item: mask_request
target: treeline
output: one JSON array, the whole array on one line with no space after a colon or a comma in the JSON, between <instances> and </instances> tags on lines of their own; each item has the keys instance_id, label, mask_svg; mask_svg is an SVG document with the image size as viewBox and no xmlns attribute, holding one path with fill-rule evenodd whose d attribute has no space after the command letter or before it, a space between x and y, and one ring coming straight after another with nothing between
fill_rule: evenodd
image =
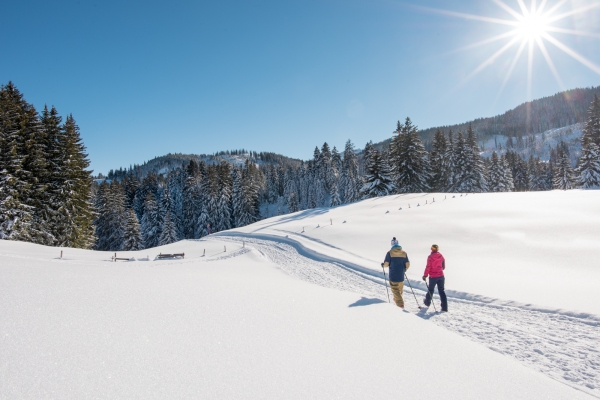
<instances>
[{"instance_id":1,"label":"treeline","mask_svg":"<svg viewBox=\"0 0 600 400\"><path fill-rule=\"evenodd\" d=\"M140 181L134 174L128 174L120 181L105 182L96 187L95 203L98 213L96 222L97 250L136 250L168 244L179 240L200 238L212 233L250 224L260 219L271 210L278 214L323 206L336 205L361 199L359 191L362 185L356 152L349 141L343 155L325 143L321 150L315 148L315 159L307 162L301 162L298 167L280 164L266 164L262 168L248 159L242 167L225 162L213 165L192 160L186 166L172 171L166 176L151 173Z\"/></svg>"},{"instance_id":2,"label":"treeline","mask_svg":"<svg viewBox=\"0 0 600 400\"><path fill-rule=\"evenodd\" d=\"M531 155L528 160L522 159L515 151L509 151L501 157L494 151L490 159L482 158L473 127L469 125L465 134L460 131L455 135L450 129L447 134L438 128L433 138L431 151L427 153L416 128L408 117L403 125L398 122L395 136L387 148L377 149L372 143L368 143L365 149L365 185L361 191L369 197L379 196L388 194L435 191L440 192L485 192L528 191L598 187L600 183L600 102L595 95L590 106L582 137L582 152L575 169L571 164L568 146L560 143L550 151L550 159L547 163Z\"/></svg>"},{"instance_id":3,"label":"treeline","mask_svg":"<svg viewBox=\"0 0 600 400\"><path fill-rule=\"evenodd\" d=\"M150 174L140 182L132 173L122 181L105 182L97 187L95 199L98 216L96 222L97 250L136 250L163 245L185 239L199 238L215 232L245 225L255 222L260 218L259 201L259 188L264 187L263 176L255 164L248 161L243 167L235 167L225 162L215 165L208 165L202 161L198 164L192 159L185 169L179 168L169 173L167 177L155 174Z\"/></svg>"},{"instance_id":4,"label":"treeline","mask_svg":"<svg viewBox=\"0 0 600 400\"><path fill-rule=\"evenodd\" d=\"M75 119L70 114L63 122L56 109L45 107L40 115L31 104L25 102L22 93L10 82L0 88L0 238L25 241L46 245L91 248L95 242L93 222L95 215L91 199L91 173L87 170L89 162Z\"/></svg>"},{"instance_id":5,"label":"treeline","mask_svg":"<svg viewBox=\"0 0 600 400\"><path fill-rule=\"evenodd\" d=\"M170 153L164 156L157 157L140 165L134 165L127 168L111 169L105 177L110 180L120 180L124 179L126 175L135 175L138 179L142 179L149 174L172 171L193 160L197 163L204 162L207 164L217 164L224 161L235 159L239 162L243 163L246 159L258 164L266 164L299 165L301 160L294 159L278 154L270 152L264 152L248 151L244 149L239 149L235 150L222 151L212 154L192 154ZM105 178L101 173L97 178Z\"/></svg>"}]
</instances>

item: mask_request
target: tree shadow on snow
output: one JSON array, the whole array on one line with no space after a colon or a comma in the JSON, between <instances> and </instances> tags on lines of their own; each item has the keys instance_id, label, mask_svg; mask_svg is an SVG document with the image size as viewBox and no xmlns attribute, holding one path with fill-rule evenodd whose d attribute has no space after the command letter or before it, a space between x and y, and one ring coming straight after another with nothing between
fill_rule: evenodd
<instances>
[{"instance_id":1,"label":"tree shadow on snow","mask_svg":"<svg viewBox=\"0 0 600 400\"><path fill-rule=\"evenodd\" d=\"M362 298L353 303L348 306L349 308L352 307L366 306L368 305L382 303L386 303L383 300L375 298L370 298L360 297Z\"/></svg>"}]
</instances>

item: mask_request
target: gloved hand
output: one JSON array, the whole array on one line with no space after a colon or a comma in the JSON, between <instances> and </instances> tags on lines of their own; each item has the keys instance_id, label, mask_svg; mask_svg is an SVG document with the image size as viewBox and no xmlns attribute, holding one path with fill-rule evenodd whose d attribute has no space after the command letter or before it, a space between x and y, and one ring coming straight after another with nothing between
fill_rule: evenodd
<instances>
[{"instance_id":1,"label":"gloved hand","mask_svg":"<svg viewBox=\"0 0 600 400\"><path fill-rule=\"evenodd\" d=\"M424 276L422 277L423 281L426 281L427 277L428 276Z\"/></svg>"},{"instance_id":2,"label":"gloved hand","mask_svg":"<svg viewBox=\"0 0 600 400\"><path fill-rule=\"evenodd\" d=\"M381 263L381 266L384 267L384 263Z\"/></svg>"}]
</instances>

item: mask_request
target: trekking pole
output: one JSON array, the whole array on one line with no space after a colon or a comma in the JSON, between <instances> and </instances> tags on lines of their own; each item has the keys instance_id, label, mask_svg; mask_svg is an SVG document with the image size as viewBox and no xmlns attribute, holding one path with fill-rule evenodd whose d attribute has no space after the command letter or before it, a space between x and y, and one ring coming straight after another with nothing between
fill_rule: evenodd
<instances>
[{"instance_id":1,"label":"trekking pole","mask_svg":"<svg viewBox=\"0 0 600 400\"><path fill-rule=\"evenodd\" d=\"M419 305L419 304L413 289L411 284L405 272L405 278L408 283L411 290L411 292L412 292L419 309L423 308Z\"/></svg>"},{"instance_id":2,"label":"trekking pole","mask_svg":"<svg viewBox=\"0 0 600 400\"><path fill-rule=\"evenodd\" d=\"M429 287L427 281L425 281L427 289L427 291L430 295L431 297L430 299L431 301L432 306L433 304L434 310L437 314L437 309L436 309L433 297L433 293L429 291Z\"/></svg>"},{"instance_id":3,"label":"trekking pole","mask_svg":"<svg viewBox=\"0 0 600 400\"><path fill-rule=\"evenodd\" d=\"M384 276L386 288L386 290L388 298L388 302L391 303L389 295L389 292L387 283L387 279L384 267L382 262L382 264L381 264Z\"/></svg>"}]
</instances>

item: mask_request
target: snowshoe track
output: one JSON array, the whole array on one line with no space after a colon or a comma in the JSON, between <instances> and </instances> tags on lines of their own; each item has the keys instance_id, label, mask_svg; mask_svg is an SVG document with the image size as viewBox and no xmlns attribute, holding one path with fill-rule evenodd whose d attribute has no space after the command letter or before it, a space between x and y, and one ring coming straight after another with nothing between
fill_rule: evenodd
<instances>
[{"instance_id":1,"label":"snowshoe track","mask_svg":"<svg viewBox=\"0 0 600 400\"><path fill-rule=\"evenodd\" d=\"M404 289L405 308L418 316L484 345L493 350L511 357L530 367L539 371L556 380L594 396L600 399L600 321L525 309L514 306L494 305L449 297L449 313L435 313L432 308L419 310L407 284ZM324 287L353 292L387 301L386 287L383 280L348 268L341 263L319 261L300 255L294 247L288 244L244 236L243 239L247 246L255 249L285 272L295 277ZM241 242L242 238L235 238L220 236L215 240ZM421 304L426 292L414 287L418 299ZM439 298L435 295L436 305L439 305Z\"/></svg>"}]
</instances>

